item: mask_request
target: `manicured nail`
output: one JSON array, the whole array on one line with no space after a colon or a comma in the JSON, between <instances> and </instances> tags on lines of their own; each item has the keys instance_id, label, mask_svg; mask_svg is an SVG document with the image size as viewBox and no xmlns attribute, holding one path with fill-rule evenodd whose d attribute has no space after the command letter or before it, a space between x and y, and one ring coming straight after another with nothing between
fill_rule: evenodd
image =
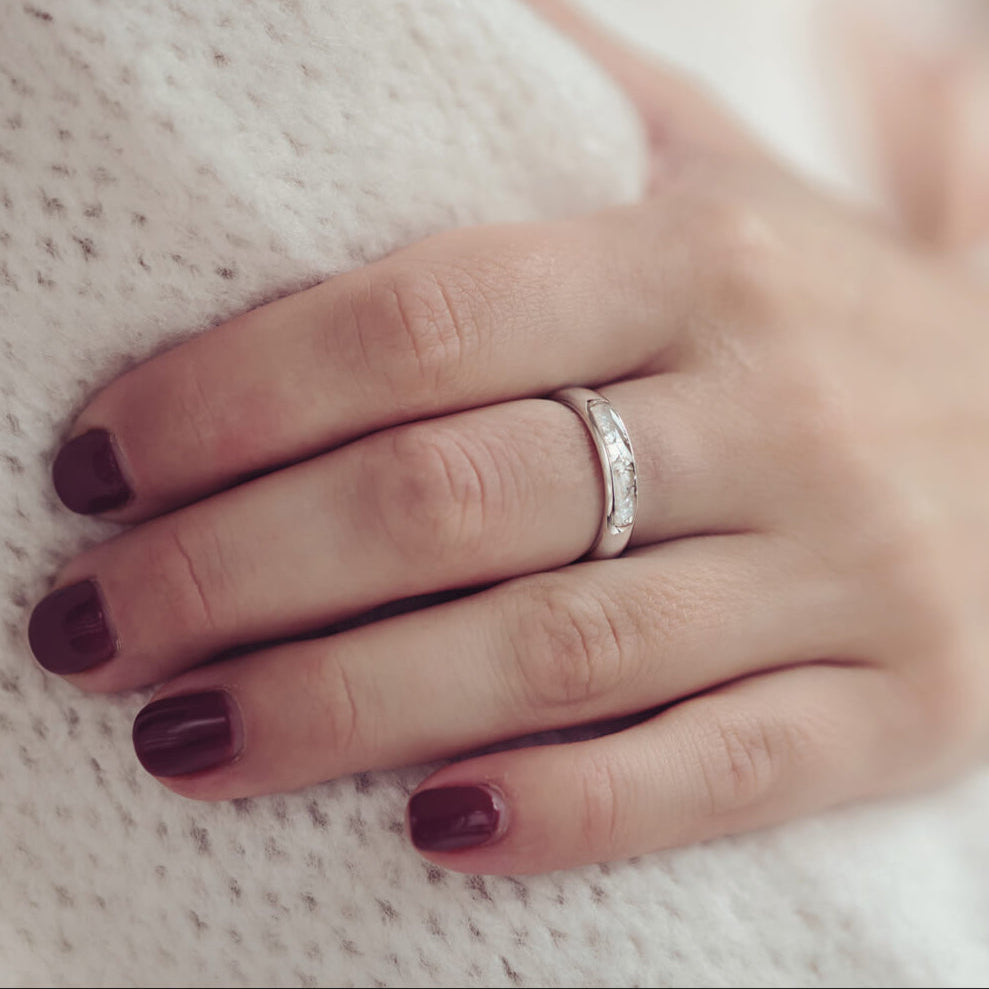
<instances>
[{"instance_id":1,"label":"manicured nail","mask_svg":"<svg viewBox=\"0 0 989 989\"><path fill-rule=\"evenodd\" d=\"M30 619L28 632L30 646L37 660L45 669L58 674L78 673L111 659L117 652L116 636L110 624L102 596L95 580L85 580L53 591L36 605Z\"/></svg>"},{"instance_id":2,"label":"manicured nail","mask_svg":"<svg viewBox=\"0 0 989 989\"><path fill-rule=\"evenodd\" d=\"M190 774L217 767L233 761L242 750L244 739L243 724L239 709L233 697L224 690L168 697L151 703L138 713L133 726L133 743L138 758L145 769L154 776L169 777Z\"/></svg>"},{"instance_id":3,"label":"manicured nail","mask_svg":"<svg viewBox=\"0 0 989 989\"><path fill-rule=\"evenodd\" d=\"M424 790L412 795L408 805L409 828L413 843L418 849L426 851L450 851L474 847L488 843L502 836L505 819L505 805L501 794L488 786L452 786Z\"/></svg>"},{"instance_id":4,"label":"manicured nail","mask_svg":"<svg viewBox=\"0 0 989 989\"><path fill-rule=\"evenodd\" d=\"M70 440L61 448L53 464L52 475L55 490L66 507L79 514L97 514L121 507L134 496L122 473L111 434L106 429L93 429Z\"/></svg>"}]
</instances>

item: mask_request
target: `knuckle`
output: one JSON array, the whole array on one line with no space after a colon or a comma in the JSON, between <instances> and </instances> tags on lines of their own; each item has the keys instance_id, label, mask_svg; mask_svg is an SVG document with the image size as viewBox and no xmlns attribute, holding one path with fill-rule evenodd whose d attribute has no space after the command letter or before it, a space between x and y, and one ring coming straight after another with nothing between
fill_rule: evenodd
<instances>
[{"instance_id":1,"label":"knuckle","mask_svg":"<svg viewBox=\"0 0 989 989\"><path fill-rule=\"evenodd\" d=\"M863 609L871 602L876 654L883 666L905 683L915 716L913 737L923 748L922 759L941 757L950 760L971 751L973 744L989 732L986 713L989 696L989 675L984 646L989 625L985 607L984 585L968 566L959 566L959 561L969 559L970 549L962 543L972 537L968 530L959 531L954 520L916 504L889 497L885 512L876 509L869 518L871 537L855 564L874 592L863 602Z\"/></svg>"},{"instance_id":2,"label":"knuckle","mask_svg":"<svg viewBox=\"0 0 989 989\"><path fill-rule=\"evenodd\" d=\"M496 503L501 503L499 472L480 445L475 446L454 431L423 425L412 425L383 434L380 447L370 454L366 463L364 485L374 505L384 533L401 559L422 566L431 562L449 560L452 555L468 556L483 550L487 519Z\"/></svg>"},{"instance_id":3,"label":"knuckle","mask_svg":"<svg viewBox=\"0 0 989 989\"><path fill-rule=\"evenodd\" d=\"M871 532L884 540L908 520L898 518L901 508L907 509L881 444L877 444L875 431L840 377L818 353L798 338L782 342L762 362L763 389L757 391L754 380L749 383L749 413L763 425L764 455L775 476L801 496L789 499L781 509L790 519L820 518L823 510L831 519L841 520L847 533Z\"/></svg>"},{"instance_id":4,"label":"knuckle","mask_svg":"<svg viewBox=\"0 0 989 989\"><path fill-rule=\"evenodd\" d=\"M782 721L772 722L738 712L726 712L711 722L700 749L700 775L707 811L713 818L728 816L763 802L781 789L804 743L798 726Z\"/></svg>"},{"instance_id":5,"label":"knuckle","mask_svg":"<svg viewBox=\"0 0 989 989\"><path fill-rule=\"evenodd\" d=\"M597 593L579 590L568 582L553 578L535 583L529 582L519 596L517 619L513 624L514 679L523 693L523 703L538 711L568 711L586 709L610 694L624 678L629 634L614 604Z\"/></svg>"},{"instance_id":6,"label":"knuckle","mask_svg":"<svg viewBox=\"0 0 989 989\"><path fill-rule=\"evenodd\" d=\"M813 366L813 361L801 355L785 354L770 386L760 400L763 412L771 407L788 409L785 417L776 416L774 429L784 445L777 461L799 471L812 504L817 505L813 492L825 493L829 498L855 493L873 475L877 475L874 452L870 450L870 442L844 396L841 385L825 376ZM841 491L836 491L835 481L838 477L844 479Z\"/></svg>"},{"instance_id":7,"label":"knuckle","mask_svg":"<svg viewBox=\"0 0 989 989\"><path fill-rule=\"evenodd\" d=\"M687 242L695 260L695 270L702 273L704 294L718 323L726 320L737 334L740 328L765 329L780 323L780 309L786 299L785 282L792 267L788 265L784 239L769 211L761 206L758 199L725 193L709 192L691 197L690 205L692 215L687 223Z\"/></svg>"},{"instance_id":8,"label":"knuckle","mask_svg":"<svg viewBox=\"0 0 989 989\"><path fill-rule=\"evenodd\" d=\"M478 307L483 297L475 288L467 272L421 265L402 267L374 285L361 302L354 305L354 329L368 369L398 391L404 400L417 400L428 403L457 380L476 352L479 338Z\"/></svg>"},{"instance_id":9,"label":"knuckle","mask_svg":"<svg viewBox=\"0 0 989 989\"><path fill-rule=\"evenodd\" d=\"M857 576L850 589L860 597L856 625L872 629L872 653L884 667L899 672L917 684L923 708L931 713L938 733L947 736L966 719L959 717L970 708L973 700L985 700L988 674L982 675L978 646L985 632L982 604L973 598L969 575L956 565L963 553L945 529L945 524L932 518L924 506L897 498L894 492L881 492L852 501L847 528L856 523L860 527L845 538L853 546L850 551L843 547L846 568ZM858 518L853 524L852 510Z\"/></svg>"},{"instance_id":10,"label":"knuckle","mask_svg":"<svg viewBox=\"0 0 989 989\"><path fill-rule=\"evenodd\" d=\"M974 594L970 573L956 565L965 556L950 522L931 512L925 503L903 498L886 477L867 468L845 470L844 477L856 489L841 498L836 518L841 534L827 553L836 554L833 566L845 575L852 627L870 630L864 645L877 663L904 684L913 714L911 740L925 748L921 758L929 758L934 750L947 754L965 749L986 727L985 712L989 694L989 674L981 647L987 627L983 602Z\"/></svg>"},{"instance_id":11,"label":"knuckle","mask_svg":"<svg viewBox=\"0 0 989 989\"><path fill-rule=\"evenodd\" d=\"M908 648L908 653L932 655L949 659L963 652L962 631L967 625L962 614L964 598L958 594L958 576L950 573L950 561L945 559L945 550L936 533L919 517L904 507L891 502L886 513L870 512L866 522L870 526L871 535L858 562L861 572L874 583L881 596L882 614L890 616L903 633L890 636L889 646L898 651Z\"/></svg>"}]
</instances>

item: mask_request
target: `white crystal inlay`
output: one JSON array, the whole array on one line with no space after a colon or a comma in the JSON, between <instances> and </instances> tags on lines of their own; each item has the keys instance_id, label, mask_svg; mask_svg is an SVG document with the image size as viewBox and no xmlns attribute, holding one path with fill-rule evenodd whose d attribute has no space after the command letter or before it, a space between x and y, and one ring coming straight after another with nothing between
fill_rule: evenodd
<instances>
[{"instance_id":1,"label":"white crystal inlay","mask_svg":"<svg viewBox=\"0 0 989 989\"><path fill-rule=\"evenodd\" d=\"M636 500L636 484L631 444L623 422L617 412L607 403L600 402L588 404L588 413L600 432L610 465L612 492L612 503L608 516L608 525L614 529L621 529L631 525L634 519Z\"/></svg>"}]
</instances>

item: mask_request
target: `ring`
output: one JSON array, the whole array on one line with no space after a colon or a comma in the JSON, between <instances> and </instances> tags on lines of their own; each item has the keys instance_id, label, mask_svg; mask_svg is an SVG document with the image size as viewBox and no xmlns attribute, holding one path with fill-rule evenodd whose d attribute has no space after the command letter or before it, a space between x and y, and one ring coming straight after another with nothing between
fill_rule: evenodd
<instances>
[{"instance_id":1,"label":"ring","mask_svg":"<svg viewBox=\"0 0 989 989\"><path fill-rule=\"evenodd\" d=\"M637 476L631 441L621 416L606 398L594 391L583 387L568 387L552 393L549 398L570 408L578 415L590 434L601 464L604 489L604 514L600 528L594 542L584 558L591 559L603 559L616 557L624 551L630 540L635 518L637 498Z\"/></svg>"}]
</instances>

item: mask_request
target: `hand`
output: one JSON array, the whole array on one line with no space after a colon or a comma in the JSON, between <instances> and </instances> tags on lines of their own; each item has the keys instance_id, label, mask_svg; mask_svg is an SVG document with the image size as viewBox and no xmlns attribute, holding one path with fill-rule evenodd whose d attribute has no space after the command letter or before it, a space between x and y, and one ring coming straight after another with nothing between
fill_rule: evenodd
<instances>
[{"instance_id":1,"label":"hand","mask_svg":"<svg viewBox=\"0 0 989 989\"><path fill-rule=\"evenodd\" d=\"M413 841L433 861L470 872L533 872L616 858L760 826L843 802L926 784L983 755L989 733L989 397L989 294L961 272L803 187L727 125L695 132L676 91L660 81L653 90L662 165L648 202L570 221L453 231L243 316L124 375L92 400L56 461L55 484L70 507L141 525L71 561L32 617L31 642L41 663L87 690L113 691L164 681L134 726L141 761L178 794L213 800L291 789L345 773L448 756L537 731L642 714L634 726L593 740L488 753L448 765L425 781L410 802ZM584 426L569 408L541 397L571 383L599 388L623 415L636 451L640 502L630 551L616 559L581 562L602 520L601 469ZM401 598L482 586L480 591L329 635L317 631ZM198 665L245 644L256 650Z\"/></svg>"}]
</instances>

